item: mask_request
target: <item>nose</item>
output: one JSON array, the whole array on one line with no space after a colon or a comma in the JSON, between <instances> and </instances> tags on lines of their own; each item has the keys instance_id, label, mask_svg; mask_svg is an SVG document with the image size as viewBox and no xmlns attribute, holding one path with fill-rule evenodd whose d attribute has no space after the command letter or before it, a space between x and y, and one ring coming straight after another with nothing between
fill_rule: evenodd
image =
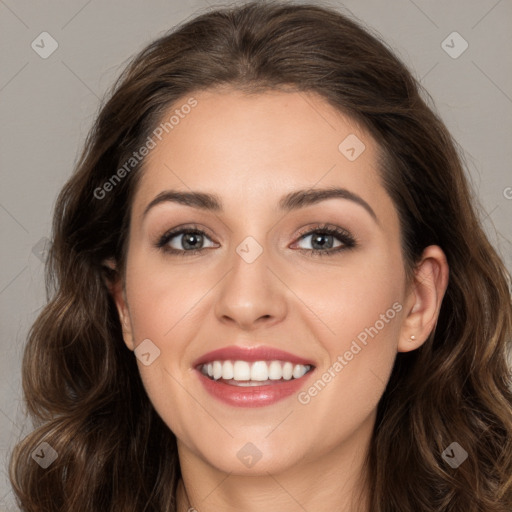
<instances>
[{"instance_id":1,"label":"nose","mask_svg":"<svg viewBox=\"0 0 512 512\"><path fill-rule=\"evenodd\" d=\"M215 315L221 323L235 325L240 329L249 331L266 326L270 327L280 322L285 318L287 310L287 302L286 298L287 288L284 281L269 260L268 251L264 249L262 253L253 261L249 258L244 258L235 252L232 259L232 266L220 284L218 297L215 304Z\"/></svg>"}]
</instances>

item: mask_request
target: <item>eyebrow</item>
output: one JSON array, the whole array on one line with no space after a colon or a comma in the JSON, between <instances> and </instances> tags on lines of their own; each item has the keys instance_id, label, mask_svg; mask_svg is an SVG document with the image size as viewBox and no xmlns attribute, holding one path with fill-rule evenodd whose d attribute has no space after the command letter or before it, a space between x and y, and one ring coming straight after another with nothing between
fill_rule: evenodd
<instances>
[{"instance_id":1,"label":"eyebrow","mask_svg":"<svg viewBox=\"0 0 512 512\"><path fill-rule=\"evenodd\" d=\"M370 214L374 221L378 223L378 219L374 211L368 203L361 197L353 192L343 188L331 187L332 188L314 189L307 189L294 191L286 195L281 198L278 205L280 210L287 212L315 204L333 198L349 200L361 206ZM143 213L143 217L147 214L150 209L159 204L166 202L172 202L207 211L218 212L223 212L222 201L218 195L200 192L190 192L171 190L166 190L157 195L147 206Z\"/></svg>"}]
</instances>

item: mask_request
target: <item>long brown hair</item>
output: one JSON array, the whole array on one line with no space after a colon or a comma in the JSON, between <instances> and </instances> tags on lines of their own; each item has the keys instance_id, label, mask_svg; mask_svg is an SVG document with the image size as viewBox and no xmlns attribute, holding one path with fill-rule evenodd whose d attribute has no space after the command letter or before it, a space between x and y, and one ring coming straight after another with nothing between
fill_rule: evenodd
<instances>
[{"instance_id":1,"label":"long brown hair","mask_svg":"<svg viewBox=\"0 0 512 512\"><path fill-rule=\"evenodd\" d=\"M260 1L205 12L152 43L134 58L115 84L88 137L76 169L57 199L53 227L53 242L47 265L48 303L32 327L23 360L23 392L36 429L16 446L11 457L10 479L23 511L125 512L176 511L176 486L180 475L175 436L156 413L142 385L133 353L124 346L118 314L104 279L116 279L102 263L112 257L123 271L132 197L144 158L108 186L108 194L98 192L152 135L170 106L187 102L197 91L225 85L249 92L283 89L318 93L335 108L360 122L379 144L381 178L399 213L404 257L410 271L427 245L440 245L448 259L450 278L435 331L418 350L397 355L391 378L380 401L367 464L371 512L465 511L508 512L512 509L512 391L506 351L511 347L512 311L507 270L486 237L476 212L477 201L465 178L462 153L431 106L426 92L384 42L347 16L324 6ZM46 470L36 464L30 455L44 440L59 454ZM457 469L448 465L441 454L455 440L469 455Z\"/></svg>"}]
</instances>

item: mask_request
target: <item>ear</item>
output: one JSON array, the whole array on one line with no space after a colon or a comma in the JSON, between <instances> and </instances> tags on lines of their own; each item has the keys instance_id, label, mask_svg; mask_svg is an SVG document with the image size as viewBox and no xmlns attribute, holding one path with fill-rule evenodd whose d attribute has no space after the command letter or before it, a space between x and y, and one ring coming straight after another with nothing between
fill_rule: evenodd
<instances>
[{"instance_id":1,"label":"ear","mask_svg":"<svg viewBox=\"0 0 512 512\"><path fill-rule=\"evenodd\" d=\"M117 266L115 260L112 258L108 258L102 262L106 272L105 278L105 283L115 302L119 316L120 321L122 328L123 336L125 343L130 350L134 350L133 336L132 331L129 311L126 299L124 284L122 279L117 270Z\"/></svg>"},{"instance_id":2,"label":"ear","mask_svg":"<svg viewBox=\"0 0 512 512\"><path fill-rule=\"evenodd\" d=\"M398 348L398 352L406 352L416 349L426 341L436 325L444 295L448 284L449 268L445 254L439 246L432 245L425 249L419 262L414 271L414 278L409 288L405 304L405 315L402 324Z\"/></svg>"}]
</instances>

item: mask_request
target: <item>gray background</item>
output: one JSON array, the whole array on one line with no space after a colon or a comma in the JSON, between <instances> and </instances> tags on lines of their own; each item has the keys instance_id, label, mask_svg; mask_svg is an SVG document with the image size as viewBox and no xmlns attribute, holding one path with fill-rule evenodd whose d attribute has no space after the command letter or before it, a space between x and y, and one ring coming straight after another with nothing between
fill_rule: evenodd
<instances>
[{"instance_id":1,"label":"gray background","mask_svg":"<svg viewBox=\"0 0 512 512\"><path fill-rule=\"evenodd\" d=\"M57 193L70 174L99 105L99 100L132 55L177 23L221 2L211 0L158 0L150 1L87 0L30 2L26 0L0 0L0 38L2 45L2 62L0 74L1 157L0 202L1 251L0 272L0 350L0 512L16 509L7 479L6 466L8 454L15 442L31 429L23 410L20 380L21 355L28 330L44 303L45 297L43 277L45 237L50 237L51 215ZM409 67L430 93L441 116L465 153L468 173L481 204L481 214L486 231L507 265L512 271L512 176L510 164L512 158L512 0L394 0L386 2L377 0L331 0L329 4L354 15L382 35ZM58 49L44 60L30 45L43 32L48 32L58 43ZM455 59L443 49L442 42L456 30L470 46ZM461 48L461 40L447 40L452 52Z\"/></svg>"}]
</instances>

